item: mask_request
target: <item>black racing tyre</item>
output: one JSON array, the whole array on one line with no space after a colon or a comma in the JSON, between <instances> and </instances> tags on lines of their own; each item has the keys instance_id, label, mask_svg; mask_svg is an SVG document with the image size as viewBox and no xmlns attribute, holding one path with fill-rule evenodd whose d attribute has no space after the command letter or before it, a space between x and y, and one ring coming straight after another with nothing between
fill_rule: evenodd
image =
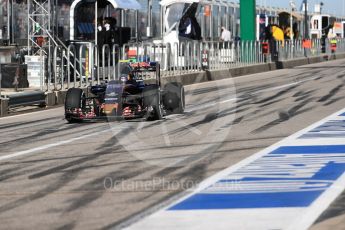
<instances>
[{"instance_id":1,"label":"black racing tyre","mask_svg":"<svg viewBox=\"0 0 345 230\"><path fill-rule=\"evenodd\" d=\"M147 110L146 120L160 120L164 117L161 103L161 97L160 92L158 88L158 86L152 85L153 86L146 87L143 92L144 106L147 108L148 112Z\"/></svg>"},{"instance_id":2,"label":"black racing tyre","mask_svg":"<svg viewBox=\"0 0 345 230\"><path fill-rule=\"evenodd\" d=\"M83 100L83 93L82 89L76 88L69 88L66 94L65 105L65 109L69 109L82 108Z\"/></svg>"},{"instance_id":3,"label":"black racing tyre","mask_svg":"<svg viewBox=\"0 0 345 230\"><path fill-rule=\"evenodd\" d=\"M41 102L39 105L40 108L45 108L47 106L46 102Z\"/></svg>"},{"instance_id":4,"label":"black racing tyre","mask_svg":"<svg viewBox=\"0 0 345 230\"><path fill-rule=\"evenodd\" d=\"M70 116L66 116L65 118L68 122L68 123L72 124L70 123L81 123L81 120L75 118Z\"/></svg>"},{"instance_id":5,"label":"black racing tyre","mask_svg":"<svg viewBox=\"0 0 345 230\"><path fill-rule=\"evenodd\" d=\"M161 100L160 92L158 91L156 95L154 96L152 101L152 105L155 110L154 120L162 120L164 115L163 116L163 111L162 107Z\"/></svg>"},{"instance_id":6,"label":"black racing tyre","mask_svg":"<svg viewBox=\"0 0 345 230\"><path fill-rule=\"evenodd\" d=\"M65 103L65 112L66 110L82 108L85 103L84 94L82 90L78 88L69 88L66 94ZM74 117L69 114L66 113L65 116L66 120L70 123L79 122L79 120L74 118Z\"/></svg>"},{"instance_id":7,"label":"black racing tyre","mask_svg":"<svg viewBox=\"0 0 345 230\"><path fill-rule=\"evenodd\" d=\"M173 82L171 83L167 83L164 88L164 94L163 101L165 108L171 112L176 114L180 114L184 113L185 105L185 95L184 88L182 84L177 82Z\"/></svg>"}]
</instances>

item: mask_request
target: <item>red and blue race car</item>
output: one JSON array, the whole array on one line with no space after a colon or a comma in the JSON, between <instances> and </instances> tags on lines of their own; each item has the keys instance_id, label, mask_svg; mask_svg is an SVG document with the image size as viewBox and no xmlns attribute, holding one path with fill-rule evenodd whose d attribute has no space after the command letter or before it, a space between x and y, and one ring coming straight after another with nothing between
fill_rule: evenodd
<instances>
[{"instance_id":1,"label":"red and blue race car","mask_svg":"<svg viewBox=\"0 0 345 230\"><path fill-rule=\"evenodd\" d=\"M121 75L120 80L113 80L106 83L93 86L87 88L86 92L79 88L72 88L67 91L65 102L65 117L68 122L76 122L85 120L102 119L116 119L121 118L125 119L140 118L144 118L147 120L158 120L169 114L178 113L184 113L185 99L183 84L176 82L170 82L161 87L160 68L159 63L153 62L142 62L140 63L127 63L128 72Z\"/></svg>"}]
</instances>

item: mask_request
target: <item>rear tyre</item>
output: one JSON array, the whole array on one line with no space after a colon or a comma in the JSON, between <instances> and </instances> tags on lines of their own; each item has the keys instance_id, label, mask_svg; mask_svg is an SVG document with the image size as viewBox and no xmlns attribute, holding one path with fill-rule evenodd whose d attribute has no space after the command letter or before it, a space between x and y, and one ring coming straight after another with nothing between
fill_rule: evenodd
<instances>
[{"instance_id":1,"label":"rear tyre","mask_svg":"<svg viewBox=\"0 0 345 230\"><path fill-rule=\"evenodd\" d=\"M171 112L172 113L176 114L180 114L184 113L185 105L185 94L183 85L179 83L175 82L171 83L167 83L164 88L164 98L163 100L165 108Z\"/></svg>"}]
</instances>

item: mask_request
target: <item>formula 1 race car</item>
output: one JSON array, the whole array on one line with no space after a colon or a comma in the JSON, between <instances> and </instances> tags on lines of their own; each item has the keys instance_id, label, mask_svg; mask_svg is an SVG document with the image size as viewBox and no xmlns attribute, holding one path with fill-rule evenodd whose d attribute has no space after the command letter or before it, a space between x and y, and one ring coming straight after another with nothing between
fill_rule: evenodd
<instances>
[{"instance_id":1,"label":"formula 1 race car","mask_svg":"<svg viewBox=\"0 0 345 230\"><path fill-rule=\"evenodd\" d=\"M153 62L143 62L139 63L126 63L129 70L126 74L121 73L120 80L113 80L106 83L93 86L87 88L86 93L81 88L72 88L67 91L65 102L65 117L68 122L76 122L84 120L101 119L116 119L121 118L125 119L140 118L144 118L147 120L160 120L165 116L170 114L183 113L185 105L185 98L183 85L177 82L168 83L161 87L160 68L159 63ZM153 83L149 84L144 81L149 78L154 79Z\"/></svg>"}]
</instances>

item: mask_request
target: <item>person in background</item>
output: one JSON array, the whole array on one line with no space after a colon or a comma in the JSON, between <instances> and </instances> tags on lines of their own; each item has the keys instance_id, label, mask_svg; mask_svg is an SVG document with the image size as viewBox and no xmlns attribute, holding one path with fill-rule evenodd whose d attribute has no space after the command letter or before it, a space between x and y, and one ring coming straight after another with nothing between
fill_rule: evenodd
<instances>
[{"instance_id":1,"label":"person in background","mask_svg":"<svg viewBox=\"0 0 345 230\"><path fill-rule=\"evenodd\" d=\"M181 22L179 26L179 36L180 36L192 39L192 23L190 18L186 16L181 19Z\"/></svg>"},{"instance_id":2,"label":"person in background","mask_svg":"<svg viewBox=\"0 0 345 230\"><path fill-rule=\"evenodd\" d=\"M290 27L286 27L284 31L284 39L289 40L287 39L291 39L292 33L292 31Z\"/></svg>"},{"instance_id":3,"label":"person in background","mask_svg":"<svg viewBox=\"0 0 345 230\"><path fill-rule=\"evenodd\" d=\"M104 34L104 44L108 44L110 48L112 46L113 40L114 32L109 20L105 18L103 26Z\"/></svg>"},{"instance_id":4,"label":"person in background","mask_svg":"<svg viewBox=\"0 0 345 230\"><path fill-rule=\"evenodd\" d=\"M196 8L194 7L189 14L184 15L181 20L179 26L178 31L179 29L179 36L184 37L188 39L197 40L201 40L201 29L199 24L197 20L194 15L194 14L196 14L191 12L196 11Z\"/></svg>"},{"instance_id":5,"label":"person in background","mask_svg":"<svg viewBox=\"0 0 345 230\"><path fill-rule=\"evenodd\" d=\"M104 42L104 31L102 23L102 19L100 17L97 21L97 44L100 49L103 46Z\"/></svg>"},{"instance_id":6,"label":"person in background","mask_svg":"<svg viewBox=\"0 0 345 230\"><path fill-rule=\"evenodd\" d=\"M277 42L277 38L282 39L284 39L283 31L280 28L273 24L274 25L270 24L265 28L265 33L266 35L265 40L269 42L269 50L271 54L272 61L278 61L278 55ZM278 35L280 35L276 38L274 35L274 32L277 32L277 28L279 29L278 32L279 32Z\"/></svg>"},{"instance_id":7,"label":"person in background","mask_svg":"<svg viewBox=\"0 0 345 230\"><path fill-rule=\"evenodd\" d=\"M137 83L137 81L136 81L134 76L133 73L129 73L127 77L126 85L127 84L136 85Z\"/></svg>"},{"instance_id":8,"label":"person in background","mask_svg":"<svg viewBox=\"0 0 345 230\"><path fill-rule=\"evenodd\" d=\"M220 40L224 42L232 41L231 40L231 32L224 27L221 27L221 36Z\"/></svg>"},{"instance_id":9,"label":"person in background","mask_svg":"<svg viewBox=\"0 0 345 230\"><path fill-rule=\"evenodd\" d=\"M298 25L296 21L293 25L293 29L294 39L298 39L299 37Z\"/></svg>"},{"instance_id":10,"label":"person in background","mask_svg":"<svg viewBox=\"0 0 345 230\"><path fill-rule=\"evenodd\" d=\"M224 42L224 48L228 48L228 45L231 40L231 32L224 27L221 27L221 34L220 41L223 42Z\"/></svg>"}]
</instances>

